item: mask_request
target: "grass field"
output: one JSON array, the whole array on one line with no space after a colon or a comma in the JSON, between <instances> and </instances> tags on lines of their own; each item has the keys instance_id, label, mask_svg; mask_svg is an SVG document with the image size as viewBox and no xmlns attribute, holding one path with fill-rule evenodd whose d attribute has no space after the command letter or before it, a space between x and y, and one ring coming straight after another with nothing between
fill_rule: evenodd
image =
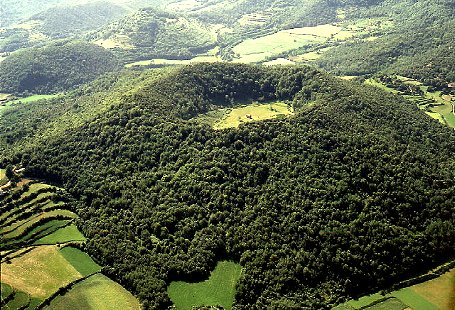
<instances>
[{"instance_id":1,"label":"grass field","mask_svg":"<svg viewBox=\"0 0 455 310\"><path fill-rule=\"evenodd\" d=\"M140 309L140 305L134 296L118 284L105 276L100 274L96 274L77 284L68 292L65 295L56 297L55 299L51 301L50 306L44 309L63 309L61 310L72 309L121 310L132 309Z\"/></svg>"},{"instance_id":2,"label":"grass field","mask_svg":"<svg viewBox=\"0 0 455 310\"><path fill-rule=\"evenodd\" d=\"M295 65L295 62L291 60L284 58L279 58L269 61L263 63L263 65L269 66L272 65Z\"/></svg>"},{"instance_id":3,"label":"grass field","mask_svg":"<svg viewBox=\"0 0 455 310\"><path fill-rule=\"evenodd\" d=\"M394 306L392 306L392 301L386 303L382 306L378 304L369 308L369 305L384 298L394 298L414 310L451 310L455 309L455 268L437 278L415 285L398 290L385 295L385 296L378 293L366 296L363 297L357 300L351 300L341 306L351 307L351 309L392 309L404 309L400 303L393 301ZM338 307L335 309L344 309Z\"/></svg>"},{"instance_id":4,"label":"grass field","mask_svg":"<svg viewBox=\"0 0 455 310\"><path fill-rule=\"evenodd\" d=\"M41 183L33 183L29 185L29 189L21 195L20 199L22 199L31 194L35 193L40 190L45 189L53 188L53 186L47 184Z\"/></svg>"},{"instance_id":5,"label":"grass field","mask_svg":"<svg viewBox=\"0 0 455 310\"><path fill-rule=\"evenodd\" d=\"M23 292L15 292L14 295L13 299L8 302L2 309L7 310L14 310L21 309L24 307L28 307L26 306L30 303L30 299L29 295Z\"/></svg>"},{"instance_id":6,"label":"grass field","mask_svg":"<svg viewBox=\"0 0 455 310\"><path fill-rule=\"evenodd\" d=\"M336 34L341 31L340 27L328 24L312 27L295 28L293 29L285 30L269 35L254 39L249 39L242 42L233 48L234 53L239 57L233 61L247 63L251 63L263 61L268 57L311 44L326 42L331 36Z\"/></svg>"},{"instance_id":7,"label":"grass field","mask_svg":"<svg viewBox=\"0 0 455 310\"><path fill-rule=\"evenodd\" d=\"M292 115L293 113L285 102L274 102L272 103L263 104L259 103L253 103L249 105L241 107L230 109L225 109L224 116L213 124L213 128L217 130L228 128L237 128L240 124L248 122L256 121L260 121L269 119L273 119L285 115Z\"/></svg>"},{"instance_id":8,"label":"grass field","mask_svg":"<svg viewBox=\"0 0 455 310\"><path fill-rule=\"evenodd\" d=\"M0 283L1 287L1 300L3 300L9 296L14 292L11 286L5 283Z\"/></svg>"},{"instance_id":9,"label":"grass field","mask_svg":"<svg viewBox=\"0 0 455 310\"><path fill-rule=\"evenodd\" d=\"M4 240L7 247L22 245L28 244L34 240L41 238L67 225L69 221L67 220L51 220L47 222L34 228L29 232L24 235L18 237L13 239L8 240ZM3 240L2 243L3 245Z\"/></svg>"},{"instance_id":10,"label":"grass field","mask_svg":"<svg viewBox=\"0 0 455 310\"><path fill-rule=\"evenodd\" d=\"M182 65L186 65L195 63L208 62L218 62L222 60L216 55L201 55L190 59L184 60L162 59L156 59L144 60L131 63L125 65L126 69L127 68L142 66L165 66Z\"/></svg>"},{"instance_id":11,"label":"grass field","mask_svg":"<svg viewBox=\"0 0 455 310\"><path fill-rule=\"evenodd\" d=\"M6 239L9 239L17 237L21 235L28 229L42 220L47 219L59 217L69 219L73 219L78 216L72 212L68 210L52 210L52 211L41 213L36 216L30 218L25 222L19 221L17 226L13 224L2 229L1 230L2 233L6 233L2 237Z\"/></svg>"},{"instance_id":12,"label":"grass field","mask_svg":"<svg viewBox=\"0 0 455 310\"><path fill-rule=\"evenodd\" d=\"M35 245L48 244L59 244L68 242L73 241L85 241L86 239L73 223L65 227L59 229L48 235L41 238L34 242Z\"/></svg>"},{"instance_id":13,"label":"grass field","mask_svg":"<svg viewBox=\"0 0 455 310\"><path fill-rule=\"evenodd\" d=\"M395 298L389 298L385 300L373 305L365 307L364 309L367 310L403 310L407 308L408 308L407 305L400 301L399 299Z\"/></svg>"},{"instance_id":14,"label":"grass field","mask_svg":"<svg viewBox=\"0 0 455 310\"><path fill-rule=\"evenodd\" d=\"M93 261L93 259L87 254L79 249L72 247L68 246L61 249L60 248L60 252L67 261L80 273L84 276L88 276L89 275L100 271L101 267Z\"/></svg>"},{"instance_id":15,"label":"grass field","mask_svg":"<svg viewBox=\"0 0 455 310\"><path fill-rule=\"evenodd\" d=\"M168 289L168 293L177 310L183 310L192 309L193 306L209 306L220 305L224 307L224 309L230 310L234 301L235 287L241 273L241 266L235 263L226 261L218 263L215 269L211 274L208 280L198 283L172 282Z\"/></svg>"},{"instance_id":16,"label":"grass field","mask_svg":"<svg viewBox=\"0 0 455 310\"><path fill-rule=\"evenodd\" d=\"M2 264L1 273L2 282L10 285L15 289L26 293L37 298L46 298L56 291L61 287L66 285L71 282L82 277L81 273L76 270L65 258L60 252L58 246L40 246L25 254L19 257L12 259L10 264Z\"/></svg>"}]
</instances>

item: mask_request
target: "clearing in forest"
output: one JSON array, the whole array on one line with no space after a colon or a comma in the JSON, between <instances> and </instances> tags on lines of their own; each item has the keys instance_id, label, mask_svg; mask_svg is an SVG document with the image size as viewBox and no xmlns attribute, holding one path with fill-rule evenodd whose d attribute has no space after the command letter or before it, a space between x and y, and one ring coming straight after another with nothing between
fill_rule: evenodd
<instances>
[{"instance_id":1,"label":"clearing in forest","mask_svg":"<svg viewBox=\"0 0 455 310\"><path fill-rule=\"evenodd\" d=\"M140 309L140 304L134 296L117 283L113 281L101 274L95 274L77 284L64 295L60 295L53 299L50 304L46 309L84 309L111 310Z\"/></svg>"},{"instance_id":2,"label":"clearing in forest","mask_svg":"<svg viewBox=\"0 0 455 310\"><path fill-rule=\"evenodd\" d=\"M208 280L198 283L172 282L168 288L168 293L177 310L182 310L191 309L195 306L214 306L219 305L228 310L232 308L235 292L235 287L237 282L240 277L242 269L240 265L233 262L224 261L218 263L214 271L212 271Z\"/></svg>"},{"instance_id":3,"label":"clearing in forest","mask_svg":"<svg viewBox=\"0 0 455 310\"><path fill-rule=\"evenodd\" d=\"M294 114L290 107L285 102L276 102L264 104L255 102L249 105L230 109L223 109L214 111L207 116L208 118L211 114L216 116L212 123L213 129L219 130L229 128L237 128L240 124L255 121L261 121Z\"/></svg>"}]
</instances>

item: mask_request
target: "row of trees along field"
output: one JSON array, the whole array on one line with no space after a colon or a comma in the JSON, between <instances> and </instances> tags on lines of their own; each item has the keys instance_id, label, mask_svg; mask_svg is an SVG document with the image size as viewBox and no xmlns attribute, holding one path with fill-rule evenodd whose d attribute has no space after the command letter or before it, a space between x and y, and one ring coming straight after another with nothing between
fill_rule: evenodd
<instances>
[{"instance_id":1,"label":"row of trees along field","mask_svg":"<svg viewBox=\"0 0 455 310\"><path fill-rule=\"evenodd\" d=\"M79 225L88 239L87 250L104 265L105 272L137 295L146 308L161 309L171 304L165 289L172 280L197 280L207 276L218 260L233 259L244 267L235 298L237 309L266 308L326 308L348 297L386 287L398 280L422 271L454 254L455 216L452 211L455 204L455 133L417 110L413 104L374 88L336 79L308 67L269 68L228 64L202 64L179 69L154 82L145 82L139 90L92 121L32 148L27 148L33 138L7 146L18 150L14 156L3 158L3 163L21 160L30 175L60 183L78 199L77 212L81 218ZM288 100L299 113L287 119L250 123L239 128L215 131L190 119L200 113L247 99L264 100ZM37 110L46 107L42 104L33 106Z\"/></svg>"}]
</instances>

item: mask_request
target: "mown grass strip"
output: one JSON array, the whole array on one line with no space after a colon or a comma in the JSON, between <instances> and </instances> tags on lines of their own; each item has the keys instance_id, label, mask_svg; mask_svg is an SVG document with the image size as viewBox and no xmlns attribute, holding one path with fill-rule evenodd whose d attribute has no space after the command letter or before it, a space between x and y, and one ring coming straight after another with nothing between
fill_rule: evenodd
<instances>
[{"instance_id":1,"label":"mown grass strip","mask_svg":"<svg viewBox=\"0 0 455 310\"><path fill-rule=\"evenodd\" d=\"M33 243L34 245L55 244L60 244L69 242L74 241L78 241L82 242L86 240L86 239L83 235L74 224L73 224L60 228L49 234L37 240Z\"/></svg>"},{"instance_id":2,"label":"mown grass strip","mask_svg":"<svg viewBox=\"0 0 455 310\"><path fill-rule=\"evenodd\" d=\"M28 306L30 302L30 296L26 293L22 292L18 291L20 292L15 292L14 295L13 299L8 302L2 309L7 310L13 310L22 309Z\"/></svg>"},{"instance_id":3,"label":"mown grass strip","mask_svg":"<svg viewBox=\"0 0 455 310\"><path fill-rule=\"evenodd\" d=\"M77 248L69 246L60 249L60 252L67 261L79 272L84 276L87 276L99 272L101 268L89 255Z\"/></svg>"},{"instance_id":4,"label":"mown grass strip","mask_svg":"<svg viewBox=\"0 0 455 310\"><path fill-rule=\"evenodd\" d=\"M15 238L21 235L26 231L38 223L46 219L73 219L78 218L76 214L68 210L52 210L52 211L41 213L33 216L23 221L18 222L2 229L3 237L5 239L10 239ZM18 226L17 223L22 223Z\"/></svg>"},{"instance_id":5,"label":"mown grass strip","mask_svg":"<svg viewBox=\"0 0 455 310\"><path fill-rule=\"evenodd\" d=\"M0 283L1 285L1 298L2 304L3 306L3 301L5 300L14 293L14 292L13 288L9 285L5 283Z\"/></svg>"},{"instance_id":6,"label":"mown grass strip","mask_svg":"<svg viewBox=\"0 0 455 310\"><path fill-rule=\"evenodd\" d=\"M109 310L140 309L140 304L134 296L117 283L101 274L96 274L89 277L82 282L78 283L63 296L59 295L51 301L49 306L44 309L60 309L64 310L69 309L86 309Z\"/></svg>"},{"instance_id":7,"label":"mown grass strip","mask_svg":"<svg viewBox=\"0 0 455 310\"><path fill-rule=\"evenodd\" d=\"M11 240L1 244L1 248L8 248L22 246L33 243L36 240L48 235L61 228L68 225L70 221L68 220L51 220L46 222L41 225L34 228L19 238Z\"/></svg>"}]
</instances>

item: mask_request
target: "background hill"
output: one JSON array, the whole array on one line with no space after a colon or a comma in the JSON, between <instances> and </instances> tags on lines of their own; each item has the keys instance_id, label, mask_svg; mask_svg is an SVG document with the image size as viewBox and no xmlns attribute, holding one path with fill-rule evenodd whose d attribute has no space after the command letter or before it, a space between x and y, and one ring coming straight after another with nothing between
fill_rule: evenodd
<instances>
[{"instance_id":1,"label":"background hill","mask_svg":"<svg viewBox=\"0 0 455 310\"><path fill-rule=\"evenodd\" d=\"M66 90L73 87L94 79L103 73L114 70L116 67L117 63L113 55L108 51L95 45L79 42L60 42L60 43L41 48L20 51L12 55L0 63L0 91L10 93L51 93Z\"/></svg>"},{"instance_id":2,"label":"background hill","mask_svg":"<svg viewBox=\"0 0 455 310\"><path fill-rule=\"evenodd\" d=\"M32 16L29 21L39 25L35 28L48 37L53 38L61 38L74 35L84 31L93 30L98 28L126 14L127 10L126 9L108 2L96 2L83 5L79 5L62 7L58 7L52 8Z\"/></svg>"},{"instance_id":3,"label":"background hill","mask_svg":"<svg viewBox=\"0 0 455 310\"><path fill-rule=\"evenodd\" d=\"M211 32L210 27L196 21L168 13L158 11L148 8L142 9L120 20L115 22L88 36L89 40L107 48L119 48L126 57L135 60L158 58L184 59L193 57L198 54L205 52L214 46L216 38Z\"/></svg>"}]
</instances>

